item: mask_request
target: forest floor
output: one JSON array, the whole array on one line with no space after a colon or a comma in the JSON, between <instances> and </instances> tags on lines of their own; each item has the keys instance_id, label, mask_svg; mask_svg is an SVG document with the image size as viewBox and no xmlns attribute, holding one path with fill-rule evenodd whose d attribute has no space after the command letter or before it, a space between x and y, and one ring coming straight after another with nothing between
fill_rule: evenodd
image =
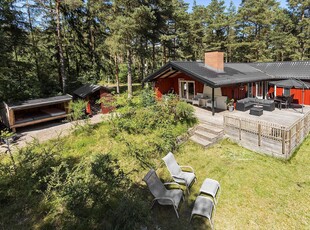
<instances>
[{"instance_id":1,"label":"forest floor","mask_svg":"<svg viewBox=\"0 0 310 230\"><path fill-rule=\"evenodd\" d=\"M13 145L13 150L24 147L29 143L33 141L33 140L37 140L41 143L51 139L54 139L58 137L64 137L70 135L77 123L76 121L71 122L57 121L51 121L53 122L48 122L44 124L40 124L32 126L25 127L18 129L16 134L17 138ZM110 115L106 114L97 114L89 119L90 124L95 124L100 123L104 119ZM0 153L5 151L4 145L0 145ZM77 121L81 123L86 121Z\"/></svg>"}]
</instances>

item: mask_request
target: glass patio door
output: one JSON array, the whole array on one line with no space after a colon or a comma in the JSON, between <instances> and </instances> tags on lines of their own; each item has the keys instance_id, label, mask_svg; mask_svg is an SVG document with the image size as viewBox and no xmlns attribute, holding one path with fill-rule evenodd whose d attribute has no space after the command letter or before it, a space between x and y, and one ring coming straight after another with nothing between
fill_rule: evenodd
<instances>
[{"instance_id":1,"label":"glass patio door","mask_svg":"<svg viewBox=\"0 0 310 230\"><path fill-rule=\"evenodd\" d=\"M267 96L268 90L268 82L257 82L256 85L256 98L263 99L266 94Z\"/></svg>"},{"instance_id":2,"label":"glass patio door","mask_svg":"<svg viewBox=\"0 0 310 230\"><path fill-rule=\"evenodd\" d=\"M192 100L195 95L195 90L194 81L190 81L180 80L179 85L179 94L180 98L181 98L188 100Z\"/></svg>"}]
</instances>

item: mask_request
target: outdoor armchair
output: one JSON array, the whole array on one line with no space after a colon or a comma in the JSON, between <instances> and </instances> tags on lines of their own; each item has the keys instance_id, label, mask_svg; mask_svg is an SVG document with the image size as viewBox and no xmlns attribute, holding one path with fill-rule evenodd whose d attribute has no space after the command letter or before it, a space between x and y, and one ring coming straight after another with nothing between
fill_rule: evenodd
<instances>
[{"instance_id":1,"label":"outdoor armchair","mask_svg":"<svg viewBox=\"0 0 310 230\"><path fill-rule=\"evenodd\" d=\"M180 187L179 184L173 182L163 184L159 178L158 177L154 169L151 169L146 175L143 179L143 180L147 185L154 198L151 208L153 207L156 201L161 205L171 205L173 206L176 213L177 218L179 218L179 215L177 210L181 200L182 198L184 201L184 196L183 191ZM178 186L178 189L173 189L169 190L164 186L167 185L173 185L171 184Z\"/></svg>"},{"instance_id":2,"label":"outdoor armchair","mask_svg":"<svg viewBox=\"0 0 310 230\"><path fill-rule=\"evenodd\" d=\"M197 93L197 94L192 100L192 104L195 105L195 104L199 106L200 106L200 99L204 98L203 97L203 94L201 93Z\"/></svg>"},{"instance_id":3,"label":"outdoor armchair","mask_svg":"<svg viewBox=\"0 0 310 230\"><path fill-rule=\"evenodd\" d=\"M189 194L189 188L194 181L196 181L196 176L194 170L191 166L179 166L179 165L176 161L173 154L170 151L163 159L174 181L180 184L184 184L186 187ZM188 169L191 171L184 171L181 169Z\"/></svg>"}]
</instances>

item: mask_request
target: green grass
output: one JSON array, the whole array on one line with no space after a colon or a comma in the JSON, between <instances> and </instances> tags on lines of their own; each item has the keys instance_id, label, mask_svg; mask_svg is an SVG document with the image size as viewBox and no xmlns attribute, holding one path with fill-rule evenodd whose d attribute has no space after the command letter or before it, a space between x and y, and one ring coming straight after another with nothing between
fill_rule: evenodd
<instances>
[{"instance_id":1,"label":"green grass","mask_svg":"<svg viewBox=\"0 0 310 230\"><path fill-rule=\"evenodd\" d=\"M147 209L150 216L149 229L205 229L209 222L202 218L196 218L189 224L189 220L194 201L198 194L200 186L205 178L212 178L219 181L221 185L221 192L214 219L216 229L309 229L310 223L310 136L304 142L290 161L284 161L252 152L237 145L228 140L224 140L210 148L206 149L189 141L184 143L174 153L179 165L189 165L194 168L198 178L197 182L192 186L190 195L186 195L185 201L181 203L179 210L180 219L177 219L172 207L155 205L152 210ZM124 153L125 144L108 136L109 125L104 123L96 126L92 133L82 133L63 138L62 150L59 154L63 157L72 159L76 161L84 161L91 160L94 155L100 153L109 153L115 156L119 161L120 166L133 182L138 193L145 194L141 198L147 206L151 205L152 198L142 179L149 169L140 165L135 157ZM47 215L43 218L41 213L32 212L32 217L21 224L12 225L11 229L22 229L26 226L33 228L41 228L51 217ZM165 181L171 181L169 174L161 159L167 152L153 154L152 166L156 168L159 176ZM14 224L14 219L9 220L12 216L9 208L15 208L9 207L1 207L0 213L3 218L8 218L2 222ZM144 135L132 135L131 139L141 144L141 148L147 148L148 143L144 143ZM176 129L181 133L186 130L181 126ZM52 144L52 141L45 145ZM7 160L3 157L2 161ZM35 198L33 204L35 206Z\"/></svg>"},{"instance_id":2,"label":"green grass","mask_svg":"<svg viewBox=\"0 0 310 230\"><path fill-rule=\"evenodd\" d=\"M165 210L161 212L154 210L154 214L161 223L166 229L173 228L186 229L192 206L203 180L208 177L219 181L222 189L215 215L215 227L218 229L307 229L310 225L310 175L309 171L310 167L310 138L308 137L291 160L287 162L265 156L260 155L245 149L227 140L225 140L209 149L205 149L193 143L188 142L184 144L176 154L177 161L182 165L191 165L195 170L199 180L192 186L190 196L186 198L186 202L181 205L180 212L180 222L173 215L173 209ZM161 176L168 180L170 175L163 166L159 171ZM204 227L201 218L192 224L199 229ZM168 219L164 216L169 215Z\"/></svg>"},{"instance_id":3,"label":"green grass","mask_svg":"<svg viewBox=\"0 0 310 230\"><path fill-rule=\"evenodd\" d=\"M203 180L208 177L219 181L222 189L214 220L217 229L305 229L310 226L310 156L310 138L308 137L290 161L284 161L252 152L237 145L228 140L224 140L210 148L206 149L189 141L181 145L175 156L180 165L191 165L195 170L198 180L192 187L190 196L186 195L186 199L180 206L180 220L176 218L172 207L161 207L157 205L150 211L152 216L151 227L159 227L163 229L186 229L191 227L204 229L208 222L196 217L190 226L188 222L193 204ZM148 170L138 166L137 159L121 153L124 147L121 143L109 138L106 132L107 126L101 124L92 136L79 135L69 137L65 143L66 155L73 157L90 157L93 153L108 152L114 149L113 154L118 158L122 168L128 173L134 182L145 187L142 179ZM161 153L154 161L157 172L164 181L171 181L169 174L161 159L166 153ZM145 202L151 204L152 198L146 188L145 192L146 196ZM137 140L143 140L143 135L133 137Z\"/></svg>"}]
</instances>

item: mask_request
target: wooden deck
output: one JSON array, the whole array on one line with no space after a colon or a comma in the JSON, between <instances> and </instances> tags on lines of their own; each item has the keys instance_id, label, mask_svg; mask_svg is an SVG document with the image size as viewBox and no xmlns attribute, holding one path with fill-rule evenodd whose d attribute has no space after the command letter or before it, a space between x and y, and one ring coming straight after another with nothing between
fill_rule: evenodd
<instances>
[{"instance_id":1,"label":"wooden deck","mask_svg":"<svg viewBox=\"0 0 310 230\"><path fill-rule=\"evenodd\" d=\"M249 110L244 112L240 111L235 111L229 114L240 118L250 119L254 121L263 121L272 123L280 125L286 127L288 127L292 125L310 111L310 107L308 106L304 108L304 112L302 115L301 110L302 109L282 109L280 110L276 108L274 111L263 111L263 115L259 116L249 115Z\"/></svg>"},{"instance_id":2,"label":"wooden deck","mask_svg":"<svg viewBox=\"0 0 310 230\"><path fill-rule=\"evenodd\" d=\"M305 106L302 114L300 109L284 109L280 110L276 108L274 111L263 111L263 115L259 116L250 115L248 111L235 111L231 112L227 111L219 111L213 116L211 110L195 107L196 115L200 122L201 123L208 123L218 127L222 127L226 135L231 139L235 141L244 147L254 151L282 158L289 159L292 155L295 149L301 144L308 134L310 130L310 106Z\"/></svg>"}]
</instances>

